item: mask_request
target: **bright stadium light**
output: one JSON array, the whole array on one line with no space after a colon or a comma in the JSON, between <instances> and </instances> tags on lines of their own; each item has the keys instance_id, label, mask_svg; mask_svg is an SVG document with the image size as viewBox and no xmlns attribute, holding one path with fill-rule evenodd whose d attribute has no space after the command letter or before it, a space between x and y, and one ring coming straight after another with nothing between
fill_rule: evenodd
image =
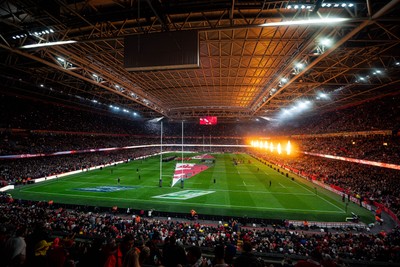
<instances>
[{"instance_id":1,"label":"bright stadium light","mask_svg":"<svg viewBox=\"0 0 400 267\"><path fill-rule=\"evenodd\" d=\"M20 48L26 49L31 48L36 48L41 47L52 46L68 44L76 43L78 41L71 40L67 40L69 41L60 41L54 42L40 43L28 45L21 46Z\"/></svg>"},{"instance_id":2,"label":"bright stadium light","mask_svg":"<svg viewBox=\"0 0 400 267\"><path fill-rule=\"evenodd\" d=\"M287 155L290 155L291 153L291 144L289 140L286 146L286 151Z\"/></svg>"},{"instance_id":3,"label":"bright stadium light","mask_svg":"<svg viewBox=\"0 0 400 267\"><path fill-rule=\"evenodd\" d=\"M301 25L305 25L320 24L318 25L327 24L333 24L343 22L349 20L346 18L319 18L315 19L297 20L288 21L272 22L271 22L258 25L262 27L282 26Z\"/></svg>"},{"instance_id":4,"label":"bright stadium light","mask_svg":"<svg viewBox=\"0 0 400 267\"><path fill-rule=\"evenodd\" d=\"M302 101L303 102L299 102L297 105L297 108L301 110L307 108L307 106L306 102Z\"/></svg>"},{"instance_id":5,"label":"bright stadium light","mask_svg":"<svg viewBox=\"0 0 400 267\"><path fill-rule=\"evenodd\" d=\"M258 148L263 149L263 141L260 141L258 147Z\"/></svg>"},{"instance_id":6,"label":"bright stadium light","mask_svg":"<svg viewBox=\"0 0 400 267\"><path fill-rule=\"evenodd\" d=\"M319 92L318 95L317 99L328 99L329 97L327 94L323 92Z\"/></svg>"},{"instance_id":7,"label":"bright stadium light","mask_svg":"<svg viewBox=\"0 0 400 267\"><path fill-rule=\"evenodd\" d=\"M332 42L332 40L328 38L324 38L320 40L319 43L324 46L327 47L331 46Z\"/></svg>"},{"instance_id":8,"label":"bright stadium light","mask_svg":"<svg viewBox=\"0 0 400 267\"><path fill-rule=\"evenodd\" d=\"M278 142L277 149L278 154L281 154L282 152L281 148L281 144L279 143Z\"/></svg>"},{"instance_id":9,"label":"bright stadium light","mask_svg":"<svg viewBox=\"0 0 400 267\"><path fill-rule=\"evenodd\" d=\"M371 74L375 75L382 74L382 71L380 70L376 70Z\"/></svg>"},{"instance_id":10,"label":"bright stadium light","mask_svg":"<svg viewBox=\"0 0 400 267\"><path fill-rule=\"evenodd\" d=\"M268 149L268 141L265 141L264 144L264 149Z\"/></svg>"}]
</instances>

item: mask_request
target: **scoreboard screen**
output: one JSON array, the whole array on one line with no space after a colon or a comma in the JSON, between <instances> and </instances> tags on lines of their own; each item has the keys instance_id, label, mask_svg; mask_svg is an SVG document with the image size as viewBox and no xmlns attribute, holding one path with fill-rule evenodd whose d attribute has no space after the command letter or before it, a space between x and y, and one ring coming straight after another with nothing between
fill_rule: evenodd
<instances>
[{"instance_id":1,"label":"scoreboard screen","mask_svg":"<svg viewBox=\"0 0 400 267\"><path fill-rule=\"evenodd\" d=\"M201 117L200 120L200 125L216 125L217 123L217 117L215 116L204 116L206 117Z\"/></svg>"}]
</instances>

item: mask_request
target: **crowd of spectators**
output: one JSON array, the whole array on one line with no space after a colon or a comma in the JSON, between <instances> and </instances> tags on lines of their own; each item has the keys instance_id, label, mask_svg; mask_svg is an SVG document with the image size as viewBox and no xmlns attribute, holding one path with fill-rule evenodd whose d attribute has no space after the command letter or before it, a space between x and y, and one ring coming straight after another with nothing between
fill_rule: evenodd
<instances>
[{"instance_id":1,"label":"crowd of spectators","mask_svg":"<svg viewBox=\"0 0 400 267\"><path fill-rule=\"evenodd\" d=\"M10 96L0 95L0 108L3 112L3 116L0 122L0 129L5 131L13 129L33 131L57 131L87 133L94 133L131 135L160 136L161 128L161 122L157 123L139 116L126 116L123 112L90 110L74 107L49 103L38 102ZM262 125L254 124L250 122L237 123L219 123L216 125L200 125L198 121L188 121L183 124L185 136L210 137L208 136L229 137L240 137L257 133ZM182 134L182 122L172 122L164 123L163 130L164 137L180 137Z\"/></svg>"},{"instance_id":2,"label":"crowd of spectators","mask_svg":"<svg viewBox=\"0 0 400 267\"><path fill-rule=\"evenodd\" d=\"M299 144L299 150L308 152L353 158L400 165L400 136L382 135L375 135L373 136L351 136L308 138L304 138L300 140L296 140Z\"/></svg>"},{"instance_id":3,"label":"crowd of spectators","mask_svg":"<svg viewBox=\"0 0 400 267\"><path fill-rule=\"evenodd\" d=\"M385 168L337 160L333 160L314 156L305 155L301 154L295 157L281 157L271 154L258 154L258 156L266 160L287 168L295 169L300 174L307 177L317 179L327 184L341 187L348 193L352 195L358 195L363 199L371 203L374 201L383 204L390 209L400 218L400 189L398 185L399 170Z\"/></svg>"},{"instance_id":4,"label":"crowd of spectators","mask_svg":"<svg viewBox=\"0 0 400 267\"><path fill-rule=\"evenodd\" d=\"M319 253L319 261L325 260L325 266L345 266L345 260L371 261L379 261L396 263L400 262L400 229L394 229L390 232L382 232L375 234L366 232L356 233L342 229L328 232L311 232L307 230L269 227L259 228L242 226L233 219L223 224L206 224L202 222L162 218L142 217L138 214L127 214L90 212L57 207L43 202L16 202L0 204L0 227L1 232L0 245L3 260L18 260L25 261L25 265L8 265L12 266L37 266L38 262L46 266L114 266L117 260L119 266L196 266L267 266L266 261L258 259L255 255L262 256L273 255L281 259L285 256L285 266L294 266L290 263ZM22 258L12 258L18 255L9 245L16 239L13 233L23 238L27 245ZM209 256L211 263L207 264L204 255L215 252L215 258ZM2 197L2 203L6 198Z\"/></svg>"},{"instance_id":5,"label":"crowd of spectators","mask_svg":"<svg viewBox=\"0 0 400 267\"><path fill-rule=\"evenodd\" d=\"M287 120L272 128L273 133L279 132L282 134L290 135L297 134L313 134L330 133L349 132L364 131L387 130L391 130L395 132L399 131L400 127L400 116L398 111L400 110L400 95L397 94L374 100L350 107L345 108L322 114L314 114L310 116L295 117L291 120Z\"/></svg>"},{"instance_id":6,"label":"crowd of spectators","mask_svg":"<svg viewBox=\"0 0 400 267\"><path fill-rule=\"evenodd\" d=\"M109 148L120 148L130 146L157 144L161 144L160 136L154 136L126 135L122 136L114 135L78 134L66 134L44 133L36 134L38 133L20 134L0 133L0 137L2 141L0 144L0 155L38 154L48 154L63 151L78 151L90 149ZM228 145L244 145L244 138L220 138L200 137L184 136L184 144L217 145L221 144ZM182 145L182 137L168 137L163 136L162 144L173 144Z\"/></svg>"},{"instance_id":7,"label":"crowd of spectators","mask_svg":"<svg viewBox=\"0 0 400 267\"><path fill-rule=\"evenodd\" d=\"M240 121L236 123L219 123L213 126L201 125L196 121L188 121L184 123L184 132L186 136L219 136L238 137L260 135L282 135L331 133L363 131L385 130L398 131L400 127L400 118L398 114L400 99L400 95L395 95L339 110L311 116L298 117L288 121L270 122L264 120L252 121ZM0 129L19 129L98 133L141 135L160 135L160 124L143 120L140 116L124 116L114 111L85 110L75 107L58 105L4 95L0 95L0 107L4 114L0 124ZM169 122L164 125L164 136L181 136L181 122Z\"/></svg>"},{"instance_id":8,"label":"crowd of spectators","mask_svg":"<svg viewBox=\"0 0 400 267\"><path fill-rule=\"evenodd\" d=\"M152 148L148 148L144 149L126 150L107 152L87 153L66 155L62 156L54 156L6 160L0 161L0 175L1 179L9 183L17 182L21 184L23 180L27 181L28 178L33 179L79 170L83 170L97 166L111 164L115 162L126 161L139 157L159 152L159 150Z\"/></svg>"},{"instance_id":9,"label":"crowd of spectators","mask_svg":"<svg viewBox=\"0 0 400 267\"><path fill-rule=\"evenodd\" d=\"M240 243L252 244L254 251L243 245L243 254L249 261L252 252L310 256L316 251L328 258L335 259L337 265L339 259L376 260L400 262L400 230L394 229L392 233L375 235L371 234L329 233L312 234L298 231L261 229L235 229L231 227L201 225L197 223L148 219L138 221L134 218L125 218L113 215L54 209L45 205L14 203L1 204L0 221L1 229L0 250L4 259L13 254L4 254L10 243L21 244L22 237L26 236L27 266L62 266L49 263L56 258L75 265L90 266L95 261L97 266L118 261L118 266L164 265L170 266L168 256L181 261L182 266L202 266L200 248L216 249L215 262L232 264L234 260L228 257L230 252L238 250ZM0 155L52 153L61 151L154 144L159 142L160 124L136 120L110 112L92 111L1 95L0 107L4 113L0 122ZM314 117L303 118L279 127L260 122L232 123L221 123L215 126L202 126L193 122L184 123L185 144L244 144L246 135L266 136L272 134L283 135L330 133L381 130L389 130L396 134L399 129L399 94L359 105ZM297 170L301 174L343 188L349 193L360 195L364 200L380 202L389 208L400 218L400 190L398 186L398 170L377 167L305 155L285 159L268 154L260 156L268 161ZM37 178L131 159L159 152L159 148L143 148L117 151L18 159L5 159L0 161L0 180L18 184L28 178ZM311 136L299 140L301 151L400 164L399 136L349 136L316 138ZM164 125L164 144L181 144L182 124L171 122ZM78 243L73 240L77 236L100 238L101 242ZM53 239L56 232L63 232L70 236L62 241ZM227 152L231 148L213 147L212 151ZM227 248L225 257L221 256L221 246ZM186 247L186 254L175 247ZM17 237L10 237L13 230L17 233ZM134 244L139 250L129 249ZM176 148L164 148L165 152ZM235 267L241 265L237 259ZM200 151L205 148L197 147Z\"/></svg>"}]
</instances>

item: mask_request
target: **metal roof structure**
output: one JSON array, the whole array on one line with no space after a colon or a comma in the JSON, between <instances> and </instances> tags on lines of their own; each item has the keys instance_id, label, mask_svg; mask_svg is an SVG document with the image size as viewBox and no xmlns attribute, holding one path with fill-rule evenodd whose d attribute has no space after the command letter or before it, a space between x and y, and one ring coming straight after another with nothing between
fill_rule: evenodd
<instances>
[{"instance_id":1,"label":"metal roof structure","mask_svg":"<svg viewBox=\"0 0 400 267\"><path fill-rule=\"evenodd\" d=\"M144 118L164 117L173 120L189 120L203 116L215 116L224 121L253 119L258 117L275 118L279 113L307 102L313 105L312 112L324 112L367 100L381 97L399 91L400 73L400 0L365 1L307 0L303 1L209 0L200 1L152 0L6 0L0 2L0 48L2 88L9 88L44 97L88 105L98 108L118 107L129 112L136 112ZM145 35L162 32L198 30L200 67L196 68L140 71L127 71L124 67L124 36ZM320 19L344 18L343 22L323 24ZM23 46L41 43L42 47L27 48ZM332 44L322 43L328 37Z\"/></svg>"}]
</instances>

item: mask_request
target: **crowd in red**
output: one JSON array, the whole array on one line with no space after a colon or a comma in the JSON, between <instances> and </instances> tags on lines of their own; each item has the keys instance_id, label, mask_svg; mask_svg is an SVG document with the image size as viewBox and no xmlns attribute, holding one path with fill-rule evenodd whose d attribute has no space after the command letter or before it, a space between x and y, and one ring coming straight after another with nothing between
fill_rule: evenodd
<instances>
[{"instance_id":1,"label":"crowd in red","mask_svg":"<svg viewBox=\"0 0 400 267\"><path fill-rule=\"evenodd\" d=\"M181 258L181 266L199 266L204 264L198 247L215 248L216 256L213 266L222 259L239 267L243 260L234 261L220 252L218 245L237 249L240 242L251 243L255 251L244 250L242 254L250 263L253 258L253 252L285 254L307 256L318 254L318 261L326 260L328 266L339 266L342 259L400 261L400 244L398 228L386 235L336 233L310 234L296 231L242 230L217 226L211 227L180 222L145 220L138 222L110 215L51 209L43 206L15 203L1 205L0 223L2 228L1 247L9 249L10 242L21 245L21 237L26 236L26 261L24 266L45 262L50 266L62 266L50 264L51 252L60 253L65 261L78 266L78 261L84 266L94 259L102 266L115 257L113 261L121 261L119 266L160 265L170 266L166 257ZM185 123L185 143L231 144L244 144L244 136L278 134L302 135L300 146L304 151L399 164L399 110L400 97L397 95L311 118L304 118L277 128L257 122L238 124L220 124L216 126L201 126L196 123ZM31 154L108 147L119 147L157 143L160 133L160 124L134 120L101 111L85 111L64 106L30 102L8 96L1 96L0 107L4 113L0 123L1 135L0 155ZM400 192L397 184L398 170L377 167L304 155L291 159L262 155L266 160L286 166L331 185L338 186L353 194L357 194L367 201L378 201L400 215ZM36 178L130 159L153 153L152 149L133 149L104 153L86 153L63 156L47 156L28 159L0 159L0 180L13 183ZM58 252L55 239L51 247L40 241L51 241L50 234L61 230L70 235L81 235L91 237L100 237L102 241L107 240L104 245L93 242L79 244L71 238L63 241ZM393 135L322 137L310 136L315 134L364 131L389 130ZM181 125L167 122L164 126L165 143L180 143ZM140 251L132 249L134 241L141 242ZM175 246L187 247L186 254ZM15 262L9 262L9 266L22 266ZM47 248L49 253L40 252L40 248ZM122 239L118 246L115 239ZM161 251L157 245L165 246ZM14 229L17 236L12 236ZM230 255L228 249L223 251Z\"/></svg>"},{"instance_id":2,"label":"crowd in red","mask_svg":"<svg viewBox=\"0 0 400 267\"><path fill-rule=\"evenodd\" d=\"M113 212L92 212L54 207L47 203L15 202L11 204L0 203L0 253L4 261L9 260L9 266L115 266L117 261L119 266L236 266L275 266L267 257L282 260L284 266L302 266L302 262L311 256L325 266L345 266L352 261L371 262L383 261L396 263L400 262L400 233L398 228L388 233L373 234L368 232L354 233L345 229L326 232L315 232L298 228L273 226L262 228L243 227L233 219L225 224L206 224L195 221L141 217L141 213L120 215ZM191 258L190 252L195 252L195 257ZM212 261L207 265L207 258Z\"/></svg>"}]
</instances>

